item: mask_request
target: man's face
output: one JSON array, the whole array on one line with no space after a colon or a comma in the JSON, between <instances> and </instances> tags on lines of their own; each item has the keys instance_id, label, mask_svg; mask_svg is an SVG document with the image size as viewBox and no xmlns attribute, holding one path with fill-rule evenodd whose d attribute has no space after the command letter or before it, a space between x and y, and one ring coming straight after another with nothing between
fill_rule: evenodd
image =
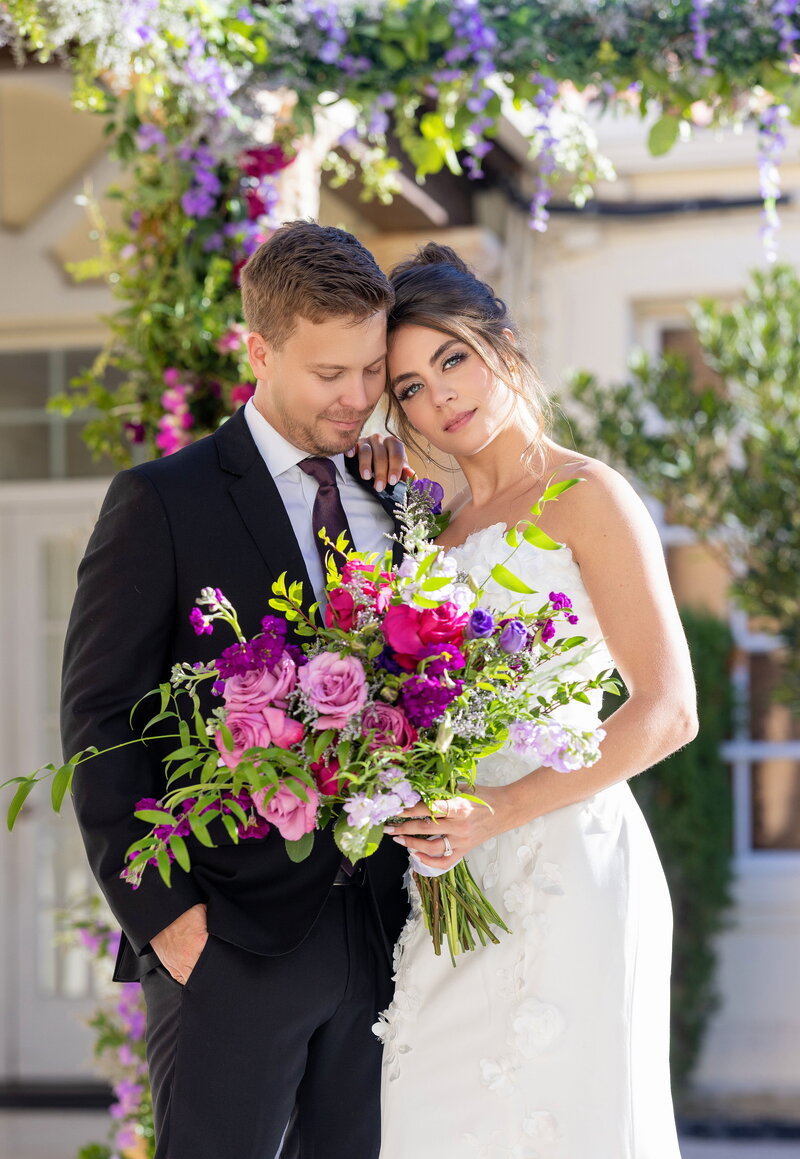
<instances>
[{"instance_id":1,"label":"man's face","mask_svg":"<svg viewBox=\"0 0 800 1159\"><path fill-rule=\"evenodd\" d=\"M362 321L336 317L317 323L298 316L294 331L278 350L258 334L250 334L248 344L251 366L258 380L254 403L268 422L292 444L315 455L333 455L351 447L381 396L385 385L386 335L386 314L382 310Z\"/></svg>"}]
</instances>

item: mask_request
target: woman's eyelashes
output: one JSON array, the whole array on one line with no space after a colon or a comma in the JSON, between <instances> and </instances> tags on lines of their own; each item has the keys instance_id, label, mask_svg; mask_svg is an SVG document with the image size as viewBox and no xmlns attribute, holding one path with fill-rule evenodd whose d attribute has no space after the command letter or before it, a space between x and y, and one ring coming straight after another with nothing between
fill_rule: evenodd
<instances>
[{"instance_id":1,"label":"woman's eyelashes","mask_svg":"<svg viewBox=\"0 0 800 1159\"><path fill-rule=\"evenodd\" d=\"M459 351L448 355L442 362L441 367L442 374L465 361L469 356L467 351ZM406 401L418 393L424 384L418 382L413 382L406 385L397 392L397 397L400 402Z\"/></svg>"}]
</instances>

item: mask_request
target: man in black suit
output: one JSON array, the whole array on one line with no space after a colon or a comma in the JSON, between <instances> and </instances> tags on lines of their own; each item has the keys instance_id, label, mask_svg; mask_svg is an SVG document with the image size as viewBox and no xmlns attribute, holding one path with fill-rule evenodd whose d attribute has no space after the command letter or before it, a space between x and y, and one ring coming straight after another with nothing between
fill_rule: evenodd
<instances>
[{"instance_id":1,"label":"man in black suit","mask_svg":"<svg viewBox=\"0 0 800 1159\"><path fill-rule=\"evenodd\" d=\"M136 891L120 878L127 848L144 830L132 813L139 798L162 796L165 784L159 745L133 744L80 766L74 780L75 807L94 873L124 931L116 973L118 980L141 979L148 1008L148 1052L157 1130L156 1159L274 1159L294 1111L293 1145L303 1159L372 1159L379 1151L380 1049L370 1027L391 996L390 950L405 918L404 851L388 841L356 871L340 856L329 830L316 833L312 854L300 865L290 862L278 832L234 846L220 825L215 849L193 842L191 873L173 869L171 889L149 868ZM315 525L338 504L358 550L383 550L393 526L391 499L360 480L357 460L344 459L384 390L385 318L393 297L388 281L359 241L343 231L298 221L283 227L252 256L241 278L250 360L257 382L255 397L214 434L168 457L122 472L112 482L79 572L79 583L65 648L62 729L67 755L93 745L102 750L130 739L129 711L145 692L168 679L174 662L212 659L230 640L195 635L187 618L202 587L219 587L236 607L245 635L256 635L277 576L303 580L307 604L324 589Z\"/></svg>"}]
</instances>

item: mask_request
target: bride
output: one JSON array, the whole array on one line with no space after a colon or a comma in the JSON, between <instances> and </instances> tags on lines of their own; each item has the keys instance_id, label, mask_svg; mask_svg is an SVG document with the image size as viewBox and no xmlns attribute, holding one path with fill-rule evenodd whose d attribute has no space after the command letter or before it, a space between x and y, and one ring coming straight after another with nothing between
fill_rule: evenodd
<instances>
[{"instance_id":1,"label":"bride","mask_svg":"<svg viewBox=\"0 0 800 1159\"><path fill-rule=\"evenodd\" d=\"M420 437L458 461L468 485L453 501L451 522L439 540L462 572L485 584L493 564L506 557L505 530L530 517L530 509L549 482L578 476L582 482L545 507L539 525L561 544L556 552L523 544L510 565L536 592L532 609L552 590L569 595L580 620L577 631L599 642L587 666L592 675L615 664L630 696L607 720L599 763L565 775L502 751L479 764L477 794L486 804L455 800L433 829L425 806L409 809L391 831L422 871L444 870L466 857L473 875L512 932L456 959L435 956L412 893L412 913L396 949L396 994L375 1030L384 1041L382 1159L680 1159L670 1095L668 1040L671 910L665 880L649 831L626 782L692 739L697 729L691 666L656 530L630 486L610 467L560 447L545 434L546 401L503 304L448 247L430 244L391 274L397 300L389 319L389 400L402 435L413 444ZM490 580L486 590L500 613L509 606L509 593ZM597 723L598 704L576 706L589 726Z\"/></svg>"}]
</instances>

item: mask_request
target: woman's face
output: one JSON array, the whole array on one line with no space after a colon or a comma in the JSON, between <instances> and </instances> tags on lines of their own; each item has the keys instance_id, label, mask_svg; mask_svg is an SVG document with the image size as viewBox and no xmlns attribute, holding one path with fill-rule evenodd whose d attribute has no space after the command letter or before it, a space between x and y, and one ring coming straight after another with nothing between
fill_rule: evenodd
<instances>
[{"instance_id":1,"label":"woman's face","mask_svg":"<svg viewBox=\"0 0 800 1159\"><path fill-rule=\"evenodd\" d=\"M506 424L514 408L515 396L508 386L498 379L478 354L467 344L440 331L414 325L406 325L398 328L389 338L388 368L390 388L412 426L435 447L456 457L473 455L485 447Z\"/></svg>"}]
</instances>

